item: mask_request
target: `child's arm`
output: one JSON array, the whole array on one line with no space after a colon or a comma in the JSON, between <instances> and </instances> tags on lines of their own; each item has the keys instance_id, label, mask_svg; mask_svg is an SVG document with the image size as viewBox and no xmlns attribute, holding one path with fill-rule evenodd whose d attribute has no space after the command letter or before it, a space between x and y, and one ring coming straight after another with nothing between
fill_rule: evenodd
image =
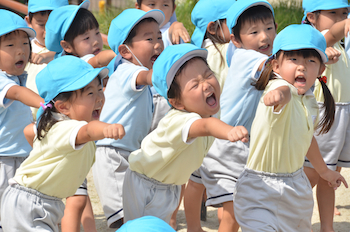
<instances>
[{"instance_id":1,"label":"child's arm","mask_svg":"<svg viewBox=\"0 0 350 232\"><path fill-rule=\"evenodd\" d=\"M168 34L169 32L169 38L173 44L179 44L180 42L180 37L185 43L190 42L190 38L189 34L183 24L180 22L174 21L176 22L173 22L169 29Z\"/></svg>"},{"instance_id":2,"label":"child's arm","mask_svg":"<svg viewBox=\"0 0 350 232\"><path fill-rule=\"evenodd\" d=\"M31 58L30 62L36 64L41 64L46 63L46 64L53 60L56 53L51 51L43 53L37 54L39 53L33 53L32 51Z\"/></svg>"},{"instance_id":3,"label":"child's arm","mask_svg":"<svg viewBox=\"0 0 350 232\"><path fill-rule=\"evenodd\" d=\"M139 72L139 73L136 79L136 84L137 86L144 85L152 85L152 77L153 69L147 71L143 71Z\"/></svg>"},{"instance_id":4,"label":"child's arm","mask_svg":"<svg viewBox=\"0 0 350 232\"><path fill-rule=\"evenodd\" d=\"M312 164L315 169L320 176L325 180L329 182L329 186L335 188L333 189L337 189L341 184L342 181L347 189L348 187L347 183L346 181L342 175L338 172L328 169L322 157L316 140L313 136L311 144L306 156Z\"/></svg>"},{"instance_id":5,"label":"child's arm","mask_svg":"<svg viewBox=\"0 0 350 232\"><path fill-rule=\"evenodd\" d=\"M218 119L213 117L207 118L199 119L193 122L191 126L188 134L188 138L194 138L204 136L212 136L219 139L224 139L233 142L240 140L243 142L248 142L249 138L249 134L245 127L239 126L234 127L229 125Z\"/></svg>"},{"instance_id":6,"label":"child's arm","mask_svg":"<svg viewBox=\"0 0 350 232\"><path fill-rule=\"evenodd\" d=\"M116 55L113 50L106 50L99 52L97 55L88 60L88 63L94 67L94 68L98 68L107 66L109 63Z\"/></svg>"},{"instance_id":7,"label":"child's arm","mask_svg":"<svg viewBox=\"0 0 350 232\"><path fill-rule=\"evenodd\" d=\"M31 90L25 87L17 85L13 85L15 86L10 87L8 91L7 92L5 97L12 100L16 100L19 101L28 106L39 108L40 106L40 102L44 102L44 99L42 98L37 94Z\"/></svg>"},{"instance_id":8,"label":"child's arm","mask_svg":"<svg viewBox=\"0 0 350 232\"><path fill-rule=\"evenodd\" d=\"M291 94L290 90L288 86L281 86L267 93L263 98L264 104L267 106L274 106L274 110L276 110L280 109L289 102L291 98Z\"/></svg>"},{"instance_id":9,"label":"child's arm","mask_svg":"<svg viewBox=\"0 0 350 232\"><path fill-rule=\"evenodd\" d=\"M23 132L25 136L25 137L29 144L33 147L33 143L35 136L34 127L34 123L32 123L28 125L24 128Z\"/></svg>"},{"instance_id":10,"label":"child's arm","mask_svg":"<svg viewBox=\"0 0 350 232\"><path fill-rule=\"evenodd\" d=\"M332 46L337 42L344 38L344 36L348 36L347 35L350 30L350 19L347 19L343 20L334 24L324 36L326 40L327 44L327 47L331 47Z\"/></svg>"},{"instance_id":11,"label":"child's arm","mask_svg":"<svg viewBox=\"0 0 350 232\"><path fill-rule=\"evenodd\" d=\"M80 128L76 138L76 145L87 143L87 142L92 141L100 140L104 138L122 139L123 138L125 134L124 127L120 124L110 124L99 121L92 121Z\"/></svg>"}]
</instances>

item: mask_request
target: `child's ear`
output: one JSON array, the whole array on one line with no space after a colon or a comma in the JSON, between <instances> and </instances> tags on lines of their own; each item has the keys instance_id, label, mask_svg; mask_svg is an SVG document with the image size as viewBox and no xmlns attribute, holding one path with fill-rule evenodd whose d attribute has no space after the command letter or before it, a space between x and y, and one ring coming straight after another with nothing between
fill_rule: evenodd
<instances>
[{"instance_id":1,"label":"child's ear","mask_svg":"<svg viewBox=\"0 0 350 232\"><path fill-rule=\"evenodd\" d=\"M136 2L135 3L135 7L136 9L140 9L141 7L142 6L138 6L140 5Z\"/></svg>"},{"instance_id":2,"label":"child's ear","mask_svg":"<svg viewBox=\"0 0 350 232\"><path fill-rule=\"evenodd\" d=\"M237 40L235 36L232 34L230 34L230 39L233 44L238 48L242 48L242 46L241 42Z\"/></svg>"},{"instance_id":3,"label":"child's ear","mask_svg":"<svg viewBox=\"0 0 350 232\"><path fill-rule=\"evenodd\" d=\"M324 71L326 67L325 64L321 64L319 71L319 76L321 76Z\"/></svg>"},{"instance_id":4,"label":"child's ear","mask_svg":"<svg viewBox=\"0 0 350 232\"><path fill-rule=\"evenodd\" d=\"M212 22L209 22L207 26L207 30L210 34L215 35L216 33L215 26L215 22L211 21Z\"/></svg>"},{"instance_id":5,"label":"child's ear","mask_svg":"<svg viewBox=\"0 0 350 232\"><path fill-rule=\"evenodd\" d=\"M64 101L59 100L55 101L54 105L58 112L63 114L69 116L70 111L69 110L71 106L70 102L68 101Z\"/></svg>"},{"instance_id":6,"label":"child's ear","mask_svg":"<svg viewBox=\"0 0 350 232\"><path fill-rule=\"evenodd\" d=\"M26 17L25 15L25 20L29 27L32 27L31 23L29 19L29 18L28 14Z\"/></svg>"},{"instance_id":7,"label":"child's ear","mask_svg":"<svg viewBox=\"0 0 350 232\"><path fill-rule=\"evenodd\" d=\"M275 72L279 73L279 65L277 60L276 59L272 59L271 62L272 70Z\"/></svg>"},{"instance_id":8,"label":"child's ear","mask_svg":"<svg viewBox=\"0 0 350 232\"><path fill-rule=\"evenodd\" d=\"M123 45L119 45L118 50L121 55L124 59L128 60L132 59L132 55L130 51L127 48L125 44L121 44Z\"/></svg>"},{"instance_id":9,"label":"child's ear","mask_svg":"<svg viewBox=\"0 0 350 232\"><path fill-rule=\"evenodd\" d=\"M62 39L60 43L61 45L61 46L66 53L68 53L73 54L74 52L74 50L70 43L66 42L68 41L63 40Z\"/></svg>"},{"instance_id":10,"label":"child's ear","mask_svg":"<svg viewBox=\"0 0 350 232\"><path fill-rule=\"evenodd\" d=\"M176 4L172 5L174 6L174 8L172 12L173 13L174 13L176 8Z\"/></svg>"},{"instance_id":11,"label":"child's ear","mask_svg":"<svg viewBox=\"0 0 350 232\"><path fill-rule=\"evenodd\" d=\"M316 24L316 17L315 13L311 12L310 12L308 13L307 13L306 17L311 24L314 25Z\"/></svg>"},{"instance_id":12,"label":"child's ear","mask_svg":"<svg viewBox=\"0 0 350 232\"><path fill-rule=\"evenodd\" d=\"M181 101L177 100L174 98L170 98L168 99L170 104L175 108L179 110L184 110L185 108Z\"/></svg>"}]
</instances>

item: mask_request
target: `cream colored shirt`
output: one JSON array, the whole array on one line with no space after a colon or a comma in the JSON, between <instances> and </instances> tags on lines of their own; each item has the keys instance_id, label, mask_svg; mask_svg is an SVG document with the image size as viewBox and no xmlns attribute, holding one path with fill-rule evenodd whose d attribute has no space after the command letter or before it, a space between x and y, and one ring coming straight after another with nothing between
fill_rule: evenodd
<instances>
[{"instance_id":1,"label":"cream colored shirt","mask_svg":"<svg viewBox=\"0 0 350 232\"><path fill-rule=\"evenodd\" d=\"M206 39L203 43L203 47L207 49L208 51L207 62L210 68L215 74L216 78L217 78L220 85L221 93L223 88L228 72L228 66L226 60L226 54L229 43L223 44L216 44L216 45L220 51L219 53L218 51L213 44L209 39ZM223 61L220 54L221 52L222 55Z\"/></svg>"},{"instance_id":2,"label":"cream colored shirt","mask_svg":"<svg viewBox=\"0 0 350 232\"><path fill-rule=\"evenodd\" d=\"M317 120L318 110L318 106L313 94L310 90L304 95L298 95L296 88L280 78L269 82L260 100L252 126L251 131L250 151L247 163L247 167L254 170L272 173L293 173L303 166L305 156L310 146L314 130L314 124ZM266 106L263 102L263 98L265 94L281 86L289 86L291 93L291 100L278 112L274 112L273 106Z\"/></svg>"},{"instance_id":3,"label":"cream colored shirt","mask_svg":"<svg viewBox=\"0 0 350 232\"><path fill-rule=\"evenodd\" d=\"M322 75L327 77L327 85L329 89L333 96L335 103L350 103L350 60L346 52L338 41L333 47L341 53L341 56L339 57L339 61L334 64L326 65L326 68ZM314 92L316 100L319 102L324 102L322 87L320 82L316 79ZM324 31L323 34L324 34L328 31Z\"/></svg>"},{"instance_id":4,"label":"cream colored shirt","mask_svg":"<svg viewBox=\"0 0 350 232\"><path fill-rule=\"evenodd\" d=\"M73 195L81 184L82 184L94 162L96 146L94 142L92 141L82 145L76 146L75 142L77 134L81 127L87 124L85 121L65 120L56 123L41 141L34 139L33 149L29 156L21 165L17 170L14 179L17 183L23 186L34 189L47 195L61 198L65 198Z\"/></svg>"},{"instance_id":5,"label":"cream colored shirt","mask_svg":"<svg viewBox=\"0 0 350 232\"><path fill-rule=\"evenodd\" d=\"M183 112L172 108L165 117L161 119L157 128L144 138L141 144L141 149L132 152L129 157L129 168L133 171L137 172L166 184L170 184L181 185L187 182L192 172L199 168L202 163L204 158L215 139L211 136L207 137L188 138L188 132L193 122L201 118L198 114L194 113Z\"/></svg>"}]
</instances>

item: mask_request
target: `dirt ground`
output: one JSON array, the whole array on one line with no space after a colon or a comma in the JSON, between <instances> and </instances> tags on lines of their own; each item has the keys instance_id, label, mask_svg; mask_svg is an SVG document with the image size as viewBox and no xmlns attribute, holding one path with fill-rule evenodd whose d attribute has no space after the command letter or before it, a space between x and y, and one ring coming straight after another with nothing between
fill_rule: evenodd
<instances>
[{"instance_id":1,"label":"dirt ground","mask_svg":"<svg viewBox=\"0 0 350 232\"><path fill-rule=\"evenodd\" d=\"M343 184L336 192L336 198L335 203L341 214L340 216L334 216L334 228L336 232L350 232L350 189L346 189ZM98 232L111 232L116 230L107 228L106 220L97 194L94 187L93 182L92 173L90 172L88 176L88 185L89 193L93 207L95 217L96 227ZM202 222L202 226L205 231L212 232L217 231L219 225L217 218L217 209L208 206L207 213L207 220ZM181 205L177 218L178 224L178 231L183 232L187 231L183 205ZM320 227L318 210L317 206L317 202L315 201L314 211L312 219L312 227L314 232L318 232ZM346 179L350 186L350 169L343 169L341 173ZM315 198L315 189L314 191L314 200ZM81 231L85 231L82 228Z\"/></svg>"}]
</instances>

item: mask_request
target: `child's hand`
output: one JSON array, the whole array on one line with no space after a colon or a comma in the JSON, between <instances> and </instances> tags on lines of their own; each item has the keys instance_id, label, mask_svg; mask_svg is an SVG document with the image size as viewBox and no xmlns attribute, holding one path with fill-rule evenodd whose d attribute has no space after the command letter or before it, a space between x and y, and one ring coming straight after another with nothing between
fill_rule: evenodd
<instances>
[{"instance_id":1,"label":"child's hand","mask_svg":"<svg viewBox=\"0 0 350 232\"><path fill-rule=\"evenodd\" d=\"M325 64L333 64L337 62L338 62L339 58L341 54L340 52L332 47L327 47L326 49L326 53L328 57L328 62Z\"/></svg>"},{"instance_id":2,"label":"child's hand","mask_svg":"<svg viewBox=\"0 0 350 232\"><path fill-rule=\"evenodd\" d=\"M244 126L236 126L231 129L228 134L228 140L232 142L237 142L235 141L241 140L243 142L248 142L249 140L249 134L247 130Z\"/></svg>"},{"instance_id":3,"label":"child's hand","mask_svg":"<svg viewBox=\"0 0 350 232\"><path fill-rule=\"evenodd\" d=\"M104 128L103 133L105 137L106 138L111 138L116 140L118 139L122 139L124 137L125 133L123 125L119 124L111 124Z\"/></svg>"},{"instance_id":4,"label":"child's hand","mask_svg":"<svg viewBox=\"0 0 350 232\"><path fill-rule=\"evenodd\" d=\"M190 38L189 34L186 29L181 22L176 22L178 21L174 22L173 22L169 29L169 37L172 43L175 44L179 44L180 42L180 37L185 43L190 42Z\"/></svg>"},{"instance_id":5,"label":"child's hand","mask_svg":"<svg viewBox=\"0 0 350 232\"><path fill-rule=\"evenodd\" d=\"M42 64L45 62L43 62L45 58L42 54L38 54L33 52L32 51L31 58L30 62L36 64Z\"/></svg>"},{"instance_id":6,"label":"child's hand","mask_svg":"<svg viewBox=\"0 0 350 232\"><path fill-rule=\"evenodd\" d=\"M320 175L324 180L328 181L328 185L334 189L335 191L341 184L342 181L346 188L348 188L348 185L345 179L339 172L330 170L328 169L324 174Z\"/></svg>"},{"instance_id":7,"label":"child's hand","mask_svg":"<svg viewBox=\"0 0 350 232\"><path fill-rule=\"evenodd\" d=\"M269 92L264 96L263 100L265 105L268 106L277 106L281 104L281 103L285 101L285 97L283 92L278 89L276 89Z\"/></svg>"}]
</instances>

